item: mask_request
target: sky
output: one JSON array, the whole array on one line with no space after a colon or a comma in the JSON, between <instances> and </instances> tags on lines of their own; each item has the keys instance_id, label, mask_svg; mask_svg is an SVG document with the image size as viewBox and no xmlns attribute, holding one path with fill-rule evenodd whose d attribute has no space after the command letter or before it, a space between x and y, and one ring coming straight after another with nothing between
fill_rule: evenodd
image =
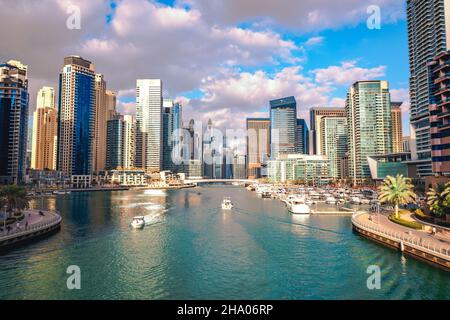
<instances>
[{"instance_id":1,"label":"sky","mask_svg":"<svg viewBox=\"0 0 450 320\"><path fill-rule=\"evenodd\" d=\"M135 87L137 78L159 78L163 80L163 96L183 102L185 122L192 118L205 122L211 118L217 127L235 129L244 128L246 117L268 117L269 100L294 95L297 101L298 116L309 121L309 108L315 106L343 107L349 86L355 81L376 79L389 81L392 101L402 101L404 135L408 134L409 89L408 84L409 73L405 14L406 1L398 0L207 0L13 0L0 0L0 61L19 60L29 66L30 99L30 114L34 110L37 92L41 86L58 86L58 78L66 55L79 55L95 64L96 72L104 74L108 89L118 92L118 110L125 114L135 114ZM373 5L380 11L379 28L369 28L373 15ZM68 28L75 21L80 21L79 28Z\"/></svg>"}]
</instances>

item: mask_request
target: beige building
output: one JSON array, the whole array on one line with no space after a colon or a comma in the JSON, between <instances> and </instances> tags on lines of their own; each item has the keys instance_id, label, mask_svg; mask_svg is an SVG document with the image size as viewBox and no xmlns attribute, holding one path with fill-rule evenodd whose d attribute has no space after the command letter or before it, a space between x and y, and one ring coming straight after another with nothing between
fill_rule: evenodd
<instances>
[{"instance_id":1,"label":"beige building","mask_svg":"<svg viewBox=\"0 0 450 320\"><path fill-rule=\"evenodd\" d=\"M93 171L96 172L105 170L106 166L106 143L107 121L109 116L109 112L107 108L106 83L102 74L95 74L95 94L96 98L95 109L94 140L93 145Z\"/></svg>"},{"instance_id":2,"label":"beige building","mask_svg":"<svg viewBox=\"0 0 450 320\"><path fill-rule=\"evenodd\" d=\"M392 114L392 140L393 150L391 150L395 153L403 152L403 143L402 120L402 113L401 108L402 102L391 102Z\"/></svg>"},{"instance_id":3,"label":"beige building","mask_svg":"<svg viewBox=\"0 0 450 320\"><path fill-rule=\"evenodd\" d=\"M310 134L311 138L310 145L310 154L323 155L324 146L323 145L324 138L325 133L321 129L321 123L323 118L326 117L328 118L337 117L341 118L346 117L345 108L316 107L310 108Z\"/></svg>"},{"instance_id":4,"label":"beige building","mask_svg":"<svg viewBox=\"0 0 450 320\"><path fill-rule=\"evenodd\" d=\"M58 129L58 112L55 106L55 95L54 88L50 87L44 87L39 90L37 97L37 107L33 117L32 148L31 168L38 170L50 169L51 170L56 170L57 131Z\"/></svg>"},{"instance_id":5,"label":"beige building","mask_svg":"<svg viewBox=\"0 0 450 320\"><path fill-rule=\"evenodd\" d=\"M262 118L247 118L246 124L247 132L247 171L248 177L252 179L261 177L261 171L269 157L270 151L270 119Z\"/></svg>"}]
</instances>

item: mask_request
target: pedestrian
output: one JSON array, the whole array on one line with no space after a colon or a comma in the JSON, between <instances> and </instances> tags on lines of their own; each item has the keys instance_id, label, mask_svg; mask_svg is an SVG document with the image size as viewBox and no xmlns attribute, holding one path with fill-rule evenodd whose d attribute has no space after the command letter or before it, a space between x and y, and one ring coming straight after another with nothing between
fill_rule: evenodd
<instances>
[{"instance_id":1,"label":"pedestrian","mask_svg":"<svg viewBox=\"0 0 450 320\"><path fill-rule=\"evenodd\" d=\"M26 221L25 228L27 231L28 227L28 221Z\"/></svg>"}]
</instances>

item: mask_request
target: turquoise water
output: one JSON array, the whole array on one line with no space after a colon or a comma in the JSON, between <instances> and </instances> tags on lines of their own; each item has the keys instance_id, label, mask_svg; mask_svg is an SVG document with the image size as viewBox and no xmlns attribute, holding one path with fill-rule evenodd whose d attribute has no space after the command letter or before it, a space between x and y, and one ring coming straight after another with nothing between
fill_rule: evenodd
<instances>
[{"instance_id":1,"label":"turquoise water","mask_svg":"<svg viewBox=\"0 0 450 320\"><path fill-rule=\"evenodd\" d=\"M80 193L44 199L46 208L59 210L63 217L63 226L59 233L39 242L15 250L0 257L0 299L384 299L450 299L450 274L392 250L365 240L352 232L350 217L322 216L301 217L291 216L278 200L257 198L256 194L239 187L212 185L193 189L163 192L139 191ZM66 268L71 265L78 265L81 270L81 290L68 290L66 284L67 277ZM381 269L381 290L368 290L366 283L368 276L366 272L369 265L378 265ZM134 215L145 215L149 225L143 230L130 230L129 223ZM227 212L219 209L223 196L230 196L236 208ZM42 205L39 200L32 205Z\"/></svg>"}]
</instances>

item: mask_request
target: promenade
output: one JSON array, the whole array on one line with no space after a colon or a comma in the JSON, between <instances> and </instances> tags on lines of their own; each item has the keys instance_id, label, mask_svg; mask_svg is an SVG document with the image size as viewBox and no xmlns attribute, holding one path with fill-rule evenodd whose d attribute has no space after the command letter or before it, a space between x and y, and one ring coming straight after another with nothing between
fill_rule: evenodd
<instances>
[{"instance_id":1,"label":"promenade","mask_svg":"<svg viewBox=\"0 0 450 320\"><path fill-rule=\"evenodd\" d=\"M49 211L28 210L24 212L24 218L20 221L5 226L3 216L1 216L0 225L0 248L1 248L39 236L44 235L60 228L61 217L58 213Z\"/></svg>"},{"instance_id":2,"label":"promenade","mask_svg":"<svg viewBox=\"0 0 450 320\"><path fill-rule=\"evenodd\" d=\"M352 220L353 228L361 234L376 241L395 248L417 257L418 258L438 265L445 268L450 272L450 237L447 231L436 228L436 233L431 232L431 228L425 228L421 230L417 230L402 226L389 220L387 216L380 214L371 214L364 212L360 212L352 215Z\"/></svg>"}]
</instances>

